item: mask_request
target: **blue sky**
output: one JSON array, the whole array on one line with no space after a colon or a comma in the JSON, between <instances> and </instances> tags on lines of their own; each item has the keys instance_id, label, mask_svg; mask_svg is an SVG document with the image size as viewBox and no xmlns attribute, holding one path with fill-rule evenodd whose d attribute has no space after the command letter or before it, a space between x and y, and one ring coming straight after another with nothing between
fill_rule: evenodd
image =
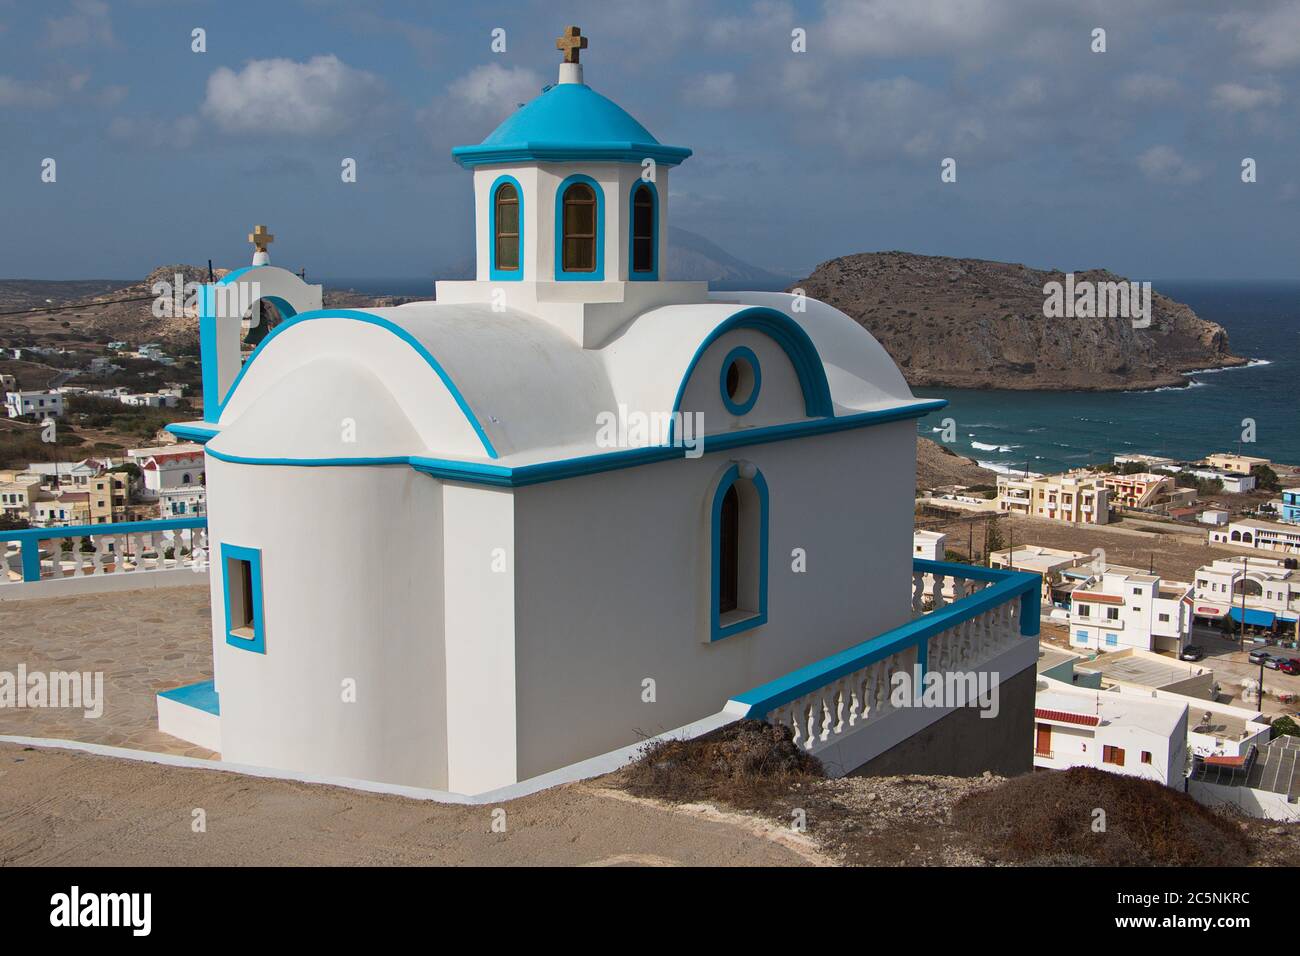
<instances>
[{"instance_id":1,"label":"blue sky","mask_svg":"<svg viewBox=\"0 0 1300 956\"><path fill-rule=\"evenodd\" d=\"M138 278L162 262L244 264L250 224L265 221L277 236L274 261L322 277L423 276L469 261L471 175L450 161L451 146L479 141L516 106L556 78L554 39L567 23L580 23L591 44L583 56L587 82L624 106L664 142L696 150L672 176L671 222L706 236L743 259L791 276L837 255L885 249L1011 260L1072 270L1104 266L1134 277L1294 278L1300 257L1300 139L1295 82L1300 66L1300 0L1261 0L1229 6L1208 0L903 0L436 3L270 2L0 1L0 278ZM358 160L358 183L339 181L344 156ZM1242 158L1257 160L1258 183L1241 183ZM957 159L957 183L939 182L944 157ZM57 159L57 183L39 181L45 157ZM207 53L191 52L191 30L206 29ZM490 50L493 28L506 30L506 53ZM807 51L790 50L794 28L806 30ZM1106 29L1106 53L1090 50L1096 27Z\"/></svg>"}]
</instances>

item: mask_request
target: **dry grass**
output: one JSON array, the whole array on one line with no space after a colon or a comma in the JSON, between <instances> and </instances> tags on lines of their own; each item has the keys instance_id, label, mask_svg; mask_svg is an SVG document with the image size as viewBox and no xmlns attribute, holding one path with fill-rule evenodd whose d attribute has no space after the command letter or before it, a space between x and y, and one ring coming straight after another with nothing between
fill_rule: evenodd
<instances>
[{"instance_id":1,"label":"dry grass","mask_svg":"<svg viewBox=\"0 0 1300 956\"><path fill-rule=\"evenodd\" d=\"M1246 865L1253 855L1252 842L1237 823L1208 809L1184 794L1150 781L1079 767L1063 771L1031 774L1012 779L996 789L966 796L954 807L953 824L976 841L981 852L993 861L1022 864L1049 863L1074 865L1171 866ZM1105 832L1094 832L1095 808L1105 810Z\"/></svg>"},{"instance_id":2,"label":"dry grass","mask_svg":"<svg viewBox=\"0 0 1300 956\"><path fill-rule=\"evenodd\" d=\"M779 802L795 784L825 776L819 761L795 747L789 730L755 720L741 720L697 739L656 741L645 745L638 759L618 774L617 782L631 794L677 802L715 801L743 809L766 809Z\"/></svg>"}]
</instances>

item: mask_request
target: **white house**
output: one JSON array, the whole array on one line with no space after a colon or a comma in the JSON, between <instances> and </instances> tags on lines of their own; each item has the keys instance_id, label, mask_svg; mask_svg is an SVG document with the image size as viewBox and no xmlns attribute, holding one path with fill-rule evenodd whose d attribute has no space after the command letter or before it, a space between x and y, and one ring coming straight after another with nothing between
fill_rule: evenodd
<instances>
[{"instance_id":1,"label":"white house","mask_svg":"<svg viewBox=\"0 0 1300 956\"><path fill-rule=\"evenodd\" d=\"M1300 571L1286 566L1283 559L1244 556L1240 558L1219 559L1197 570L1195 578L1195 596L1194 615L1206 623L1220 622L1226 617L1236 626L1244 619L1247 625L1263 628L1281 627L1288 635L1294 632L1300 617Z\"/></svg>"},{"instance_id":2,"label":"white house","mask_svg":"<svg viewBox=\"0 0 1300 956\"><path fill-rule=\"evenodd\" d=\"M164 490L188 488L202 484L206 463L202 445L194 443L183 443L174 445L129 450L128 456L141 470L143 481L141 497L150 500L156 500Z\"/></svg>"},{"instance_id":3,"label":"white house","mask_svg":"<svg viewBox=\"0 0 1300 956\"><path fill-rule=\"evenodd\" d=\"M18 390L6 392L6 413L9 418L15 418L24 415L34 415L42 418L49 417L61 417L64 412L64 397L59 391L39 390Z\"/></svg>"},{"instance_id":4,"label":"white house","mask_svg":"<svg viewBox=\"0 0 1300 956\"><path fill-rule=\"evenodd\" d=\"M1181 789L1187 770L1187 703L1104 691L1078 690L1060 681L1040 676L1035 706L1034 767L1044 769L1065 769L1075 766L1089 766L1110 772L1154 780L1168 787Z\"/></svg>"},{"instance_id":5,"label":"white house","mask_svg":"<svg viewBox=\"0 0 1300 956\"><path fill-rule=\"evenodd\" d=\"M272 266L261 235L253 265L204 288L201 328L205 422L169 426L178 436L206 443L215 685L159 703L163 729L215 744L226 761L469 792L504 786L714 714L729 697L911 620L912 567L903 557L912 532L917 417L944 404L915 398L888 353L852 318L821 302L772 293L709 293L706 284L665 279L671 173L691 151L662 144L621 108L585 84L578 62L565 61L558 81L478 144L452 151L474 178L477 279L437 284L437 300L390 308L320 309L320 288ZM287 316L240 366L240 321L218 316L230 285L251 281Z\"/></svg>"},{"instance_id":6,"label":"white house","mask_svg":"<svg viewBox=\"0 0 1300 956\"><path fill-rule=\"evenodd\" d=\"M1230 545L1261 550L1300 555L1300 528L1292 524L1269 522L1256 519L1238 519L1229 522L1226 527L1212 528L1208 533L1208 543L1212 545Z\"/></svg>"},{"instance_id":7,"label":"white house","mask_svg":"<svg viewBox=\"0 0 1300 956\"><path fill-rule=\"evenodd\" d=\"M1179 652L1190 632L1192 617L1191 597L1193 588L1187 583L1162 580L1161 576L1108 564L1103 572L1093 574L1083 585L1075 587L1071 593L1070 636L1071 648L1109 651L1130 648L1147 651Z\"/></svg>"},{"instance_id":8,"label":"white house","mask_svg":"<svg viewBox=\"0 0 1300 956\"><path fill-rule=\"evenodd\" d=\"M190 484L173 486L161 489L158 496L160 518L176 518L206 514L206 486Z\"/></svg>"},{"instance_id":9,"label":"white house","mask_svg":"<svg viewBox=\"0 0 1300 956\"><path fill-rule=\"evenodd\" d=\"M943 533L924 530L913 530L913 557L922 559L944 561L947 535Z\"/></svg>"}]
</instances>

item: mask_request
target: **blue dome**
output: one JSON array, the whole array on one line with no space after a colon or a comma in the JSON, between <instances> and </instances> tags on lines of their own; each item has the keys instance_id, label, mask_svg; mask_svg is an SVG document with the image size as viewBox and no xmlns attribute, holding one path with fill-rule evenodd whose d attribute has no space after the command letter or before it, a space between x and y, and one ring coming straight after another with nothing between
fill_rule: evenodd
<instances>
[{"instance_id":1,"label":"blue dome","mask_svg":"<svg viewBox=\"0 0 1300 956\"><path fill-rule=\"evenodd\" d=\"M455 147L451 152L458 163L467 168L482 164L527 161L550 162L593 161L640 163L647 157L662 165L675 166L692 153L688 148L662 145L634 118L611 100L580 83L563 83L545 90L542 95L514 113L479 145Z\"/></svg>"}]
</instances>

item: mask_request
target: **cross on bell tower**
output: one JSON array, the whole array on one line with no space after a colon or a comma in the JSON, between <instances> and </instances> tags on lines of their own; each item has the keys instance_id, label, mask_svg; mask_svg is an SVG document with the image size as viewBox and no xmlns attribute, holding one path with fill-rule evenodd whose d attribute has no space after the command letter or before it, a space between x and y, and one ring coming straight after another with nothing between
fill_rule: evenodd
<instances>
[{"instance_id":1,"label":"cross on bell tower","mask_svg":"<svg viewBox=\"0 0 1300 956\"><path fill-rule=\"evenodd\" d=\"M266 226L259 224L254 227L253 231L248 236L248 241L256 246L252 264L257 265L269 263L269 257L267 246L274 241L274 235L269 233Z\"/></svg>"},{"instance_id":2,"label":"cross on bell tower","mask_svg":"<svg viewBox=\"0 0 1300 956\"><path fill-rule=\"evenodd\" d=\"M582 83L582 69L580 61L580 51L588 47L588 38L581 35L580 26L566 26L561 37L556 39L555 47L563 52L563 60L560 67L559 83Z\"/></svg>"}]
</instances>

